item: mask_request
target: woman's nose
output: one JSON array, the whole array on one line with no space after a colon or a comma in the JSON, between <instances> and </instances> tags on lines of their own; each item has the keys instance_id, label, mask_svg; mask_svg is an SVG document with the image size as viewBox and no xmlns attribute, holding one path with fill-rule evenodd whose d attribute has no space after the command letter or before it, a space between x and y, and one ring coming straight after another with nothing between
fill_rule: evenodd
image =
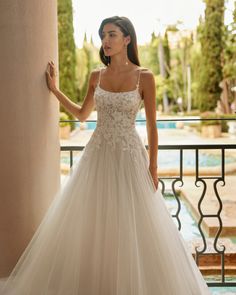
<instances>
[{"instance_id":1,"label":"woman's nose","mask_svg":"<svg viewBox=\"0 0 236 295\"><path fill-rule=\"evenodd\" d=\"M109 36L108 35L104 35L102 41L103 39L103 43L107 42L109 38Z\"/></svg>"}]
</instances>

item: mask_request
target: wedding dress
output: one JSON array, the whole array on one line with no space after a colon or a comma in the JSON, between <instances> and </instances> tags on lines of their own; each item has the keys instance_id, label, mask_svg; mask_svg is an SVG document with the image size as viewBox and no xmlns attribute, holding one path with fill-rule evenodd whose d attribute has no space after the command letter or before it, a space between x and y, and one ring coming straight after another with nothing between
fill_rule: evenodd
<instances>
[{"instance_id":1,"label":"wedding dress","mask_svg":"<svg viewBox=\"0 0 236 295\"><path fill-rule=\"evenodd\" d=\"M122 92L113 92L105 90L100 86L101 72L100 70L99 81L95 91L94 98L98 114L97 126L84 150L82 157L74 166L66 184L57 194L36 232L0 292L1 295L202 295L211 294L168 210L160 190L156 190L148 168L149 163L148 154L135 128L135 118L142 101L139 91L139 71L136 88L130 91Z\"/></svg>"}]
</instances>

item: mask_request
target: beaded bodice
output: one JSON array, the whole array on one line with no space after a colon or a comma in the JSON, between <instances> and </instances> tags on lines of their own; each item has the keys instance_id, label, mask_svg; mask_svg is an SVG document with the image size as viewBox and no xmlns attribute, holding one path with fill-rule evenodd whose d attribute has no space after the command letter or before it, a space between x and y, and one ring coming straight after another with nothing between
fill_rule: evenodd
<instances>
[{"instance_id":1,"label":"beaded bodice","mask_svg":"<svg viewBox=\"0 0 236 295\"><path fill-rule=\"evenodd\" d=\"M99 148L102 143L108 144L113 148L119 147L125 150L131 150L140 148L141 140L135 128L135 122L136 116L142 101L139 89L140 69L137 82L136 89L124 92L113 92L105 90L100 87L100 82L101 72L100 70L99 81L95 90L94 96L97 112L97 125L88 145L93 145Z\"/></svg>"}]
</instances>

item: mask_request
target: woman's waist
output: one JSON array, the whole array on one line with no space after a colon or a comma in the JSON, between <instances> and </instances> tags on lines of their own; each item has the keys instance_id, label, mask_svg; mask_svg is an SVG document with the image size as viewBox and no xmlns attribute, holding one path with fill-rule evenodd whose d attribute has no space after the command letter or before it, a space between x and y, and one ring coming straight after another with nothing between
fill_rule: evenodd
<instances>
[{"instance_id":1,"label":"woman's waist","mask_svg":"<svg viewBox=\"0 0 236 295\"><path fill-rule=\"evenodd\" d=\"M135 126L128 128L125 130L108 128L104 128L101 126L97 126L92 135L91 140L91 144L95 144L98 146L102 145L100 144L111 145L109 146L125 149L139 149L144 146L140 137L135 127Z\"/></svg>"},{"instance_id":2,"label":"woman's waist","mask_svg":"<svg viewBox=\"0 0 236 295\"><path fill-rule=\"evenodd\" d=\"M100 135L106 137L111 137L115 139L116 138L122 137L126 138L131 137L139 137L139 135L136 129L135 124L132 124L124 126L118 125L114 126L111 124L110 126L109 124L103 125L98 124L94 131L95 135Z\"/></svg>"},{"instance_id":3,"label":"woman's waist","mask_svg":"<svg viewBox=\"0 0 236 295\"><path fill-rule=\"evenodd\" d=\"M132 121L128 122L124 120L122 120L118 122L110 120L105 122L101 121L98 120L96 128L97 130L111 133L115 134L119 133L120 134L125 134L128 130L129 132L133 132L136 130L135 127L135 121Z\"/></svg>"}]
</instances>

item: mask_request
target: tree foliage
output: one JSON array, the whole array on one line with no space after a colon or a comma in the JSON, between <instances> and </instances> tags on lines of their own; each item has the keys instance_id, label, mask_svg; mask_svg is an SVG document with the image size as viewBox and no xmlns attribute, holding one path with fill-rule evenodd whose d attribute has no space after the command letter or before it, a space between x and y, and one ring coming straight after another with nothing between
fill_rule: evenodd
<instances>
[{"instance_id":1,"label":"tree foliage","mask_svg":"<svg viewBox=\"0 0 236 295\"><path fill-rule=\"evenodd\" d=\"M233 4L235 5L233 13L233 22L226 28L225 37L224 56L224 63L223 72L224 78L235 79L236 79L236 2Z\"/></svg>"},{"instance_id":2,"label":"tree foliage","mask_svg":"<svg viewBox=\"0 0 236 295\"><path fill-rule=\"evenodd\" d=\"M75 45L73 33L74 32L73 27L72 0L58 0L58 32L59 54L59 82L61 91L67 95L70 99L76 102L77 100L76 93L75 74L76 58L75 49ZM66 111L61 105L61 111ZM73 117L68 113L71 119Z\"/></svg>"},{"instance_id":3,"label":"tree foliage","mask_svg":"<svg viewBox=\"0 0 236 295\"><path fill-rule=\"evenodd\" d=\"M88 44L87 39L85 35L83 46L83 48L77 50L77 55L78 59L76 72L78 81L77 83L78 99L79 101L83 101L84 98L87 92L89 79L90 74L92 70L98 67L102 66L102 65L99 59L99 50L93 44L92 38Z\"/></svg>"},{"instance_id":4,"label":"tree foliage","mask_svg":"<svg viewBox=\"0 0 236 295\"><path fill-rule=\"evenodd\" d=\"M171 66L170 61L171 61L170 50L168 36L168 32L166 29L165 34L163 40L163 45L165 61L166 71L167 79L170 75Z\"/></svg>"},{"instance_id":5,"label":"tree foliage","mask_svg":"<svg viewBox=\"0 0 236 295\"><path fill-rule=\"evenodd\" d=\"M154 31L152 34L150 43L147 44L142 46L139 46L139 51L140 61L142 65L143 66L148 68L155 74L153 75L157 75L159 74L159 70L158 51L158 38L155 34Z\"/></svg>"},{"instance_id":6,"label":"tree foliage","mask_svg":"<svg viewBox=\"0 0 236 295\"><path fill-rule=\"evenodd\" d=\"M224 0L205 0L206 5L205 12L205 18L203 22L199 28L201 47L201 69L199 79L200 80L199 87L199 106L201 111L207 111L214 110L217 104L217 101L220 99L221 89L219 85L223 77L222 72L222 62L223 40L224 14Z\"/></svg>"},{"instance_id":7,"label":"tree foliage","mask_svg":"<svg viewBox=\"0 0 236 295\"><path fill-rule=\"evenodd\" d=\"M82 93L82 89L83 89L85 84L87 84L88 72L88 57L87 52L83 49L85 48L77 48L76 51L77 60L76 71L76 84L78 95L78 100L81 101L82 101L83 97Z\"/></svg>"}]
</instances>

